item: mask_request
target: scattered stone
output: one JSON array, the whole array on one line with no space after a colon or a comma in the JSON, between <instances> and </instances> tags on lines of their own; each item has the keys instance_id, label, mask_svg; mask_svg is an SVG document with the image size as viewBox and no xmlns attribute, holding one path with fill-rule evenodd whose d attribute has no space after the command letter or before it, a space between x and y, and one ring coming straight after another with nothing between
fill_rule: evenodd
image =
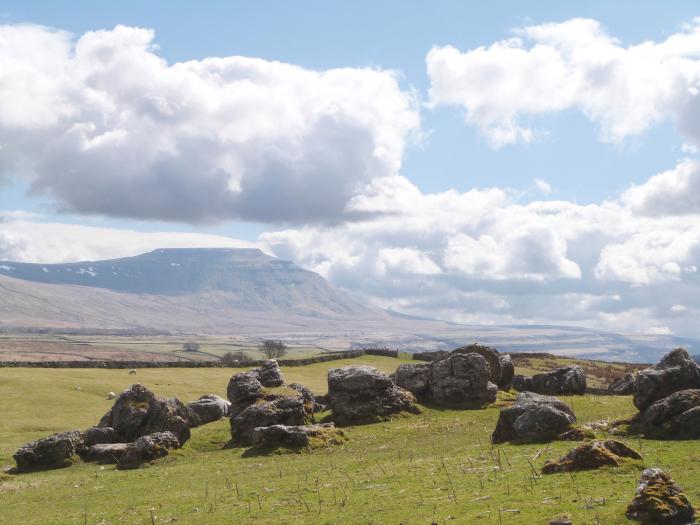
<instances>
[{"instance_id":1,"label":"scattered stone","mask_svg":"<svg viewBox=\"0 0 700 525\"><path fill-rule=\"evenodd\" d=\"M342 430L336 428L333 423L298 426L274 425L254 428L251 433L251 440L254 448L263 449L288 448L292 449L307 448L319 448L332 445L342 445L347 439Z\"/></svg>"},{"instance_id":2,"label":"scattered stone","mask_svg":"<svg viewBox=\"0 0 700 525\"><path fill-rule=\"evenodd\" d=\"M649 524L688 524L693 522L695 511L679 485L666 473L660 469L650 467L643 472L634 498L627 508L626 517Z\"/></svg>"},{"instance_id":3,"label":"scattered stone","mask_svg":"<svg viewBox=\"0 0 700 525\"><path fill-rule=\"evenodd\" d=\"M198 400L188 403L188 407L197 414L200 424L206 424L220 419L229 415L230 404L231 403L216 395L212 394L208 394L200 397Z\"/></svg>"},{"instance_id":4,"label":"scattered stone","mask_svg":"<svg viewBox=\"0 0 700 525\"><path fill-rule=\"evenodd\" d=\"M20 472L58 468L70 466L72 456L82 447L83 439L80 431L76 430L51 435L45 438L26 443L12 455L16 463L16 471Z\"/></svg>"},{"instance_id":5,"label":"scattered stone","mask_svg":"<svg viewBox=\"0 0 700 525\"><path fill-rule=\"evenodd\" d=\"M326 405L317 402L317 398L308 387L300 383L289 383L288 387L293 389L299 393L306 404L313 407L312 410L314 414L323 410L324 410Z\"/></svg>"},{"instance_id":6,"label":"scattered stone","mask_svg":"<svg viewBox=\"0 0 700 525\"><path fill-rule=\"evenodd\" d=\"M501 362L499 354L497 350L493 348L476 343L467 346L458 348L452 351L449 355L460 354L465 354L475 353L485 358L489 366L489 381L496 385L500 382L501 376Z\"/></svg>"},{"instance_id":7,"label":"scattered stone","mask_svg":"<svg viewBox=\"0 0 700 525\"><path fill-rule=\"evenodd\" d=\"M633 389L633 403L640 411L644 411L655 402L679 390L692 389L700 389L700 366L691 358L686 350L682 348L677 348L664 356L658 364L651 368L639 372L638 376Z\"/></svg>"},{"instance_id":8,"label":"scattered stone","mask_svg":"<svg viewBox=\"0 0 700 525\"><path fill-rule=\"evenodd\" d=\"M532 377L532 391L539 394L548 395L581 395L585 394L586 388L586 378L585 373L581 367L577 366L565 366L546 373L536 374Z\"/></svg>"},{"instance_id":9,"label":"scattered stone","mask_svg":"<svg viewBox=\"0 0 700 525\"><path fill-rule=\"evenodd\" d=\"M642 459L640 454L621 441L613 440L607 440L603 441L597 441L580 444L558 460L554 461L549 461L542 467L542 473L547 474L597 469L606 466L617 467L623 464L623 458Z\"/></svg>"},{"instance_id":10,"label":"scattered stone","mask_svg":"<svg viewBox=\"0 0 700 525\"><path fill-rule=\"evenodd\" d=\"M340 425L367 423L383 420L394 414L402 412L418 413L419 409L415 406L416 398L409 392L396 386L389 377L375 368L363 365L330 369L328 373L328 393L333 420Z\"/></svg>"},{"instance_id":11,"label":"scattered stone","mask_svg":"<svg viewBox=\"0 0 700 525\"><path fill-rule=\"evenodd\" d=\"M91 427L84 432L84 447L90 447L97 444L106 444L114 442L115 430L110 427Z\"/></svg>"},{"instance_id":12,"label":"scattered stone","mask_svg":"<svg viewBox=\"0 0 700 525\"><path fill-rule=\"evenodd\" d=\"M647 408L643 415L643 419L647 429L653 433L676 439L695 439L700 438L700 389L688 389L679 391L657 401Z\"/></svg>"},{"instance_id":13,"label":"scattered stone","mask_svg":"<svg viewBox=\"0 0 700 525\"><path fill-rule=\"evenodd\" d=\"M258 370L260 383L265 387L275 387L283 385L284 381L283 375L277 361L273 359L264 362Z\"/></svg>"},{"instance_id":14,"label":"scattered stone","mask_svg":"<svg viewBox=\"0 0 700 525\"><path fill-rule=\"evenodd\" d=\"M501 373L500 379L497 384L499 390L508 391L511 389L515 372L514 365L510 355L506 354L499 354Z\"/></svg>"},{"instance_id":15,"label":"scattered stone","mask_svg":"<svg viewBox=\"0 0 700 525\"><path fill-rule=\"evenodd\" d=\"M608 387L608 392L612 395L630 395L633 393L634 385L636 381L636 374L626 374L625 376L615 379Z\"/></svg>"},{"instance_id":16,"label":"scattered stone","mask_svg":"<svg viewBox=\"0 0 700 525\"><path fill-rule=\"evenodd\" d=\"M558 518L554 518L549 521L549 525L572 525L573 522L572 522L570 518L566 517L560 517Z\"/></svg>"},{"instance_id":17,"label":"scattered stone","mask_svg":"<svg viewBox=\"0 0 700 525\"><path fill-rule=\"evenodd\" d=\"M521 392L529 391L529 392L533 391L532 378L528 377L519 374L513 375L512 386L516 391Z\"/></svg>"},{"instance_id":18,"label":"scattered stone","mask_svg":"<svg viewBox=\"0 0 700 525\"><path fill-rule=\"evenodd\" d=\"M82 460L88 462L113 463L118 463L119 459L126 453L127 449L131 444L127 443L99 443L85 448L79 452Z\"/></svg>"},{"instance_id":19,"label":"scattered stone","mask_svg":"<svg viewBox=\"0 0 700 525\"><path fill-rule=\"evenodd\" d=\"M302 396L292 388L287 388L288 392L282 393L266 394L254 403L250 405L241 412L231 418L231 434L233 442L240 445L250 445L252 441L252 431L257 427L265 427L277 425L302 426L313 421L313 407L312 403L305 402Z\"/></svg>"},{"instance_id":20,"label":"scattered stone","mask_svg":"<svg viewBox=\"0 0 700 525\"><path fill-rule=\"evenodd\" d=\"M410 392L419 399L425 397L429 392L430 386L432 364L400 364L393 376L393 380L397 386Z\"/></svg>"},{"instance_id":21,"label":"scattered stone","mask_svg":"<svg viewBox=\"0 0 700 525\"><path fill-rule=\"evenodd\" d=\"M142 436L133 443L127 445L126 451L119 457L117 469L130 469L137 468L143 464L168 455L170 450L179 448L179 440L172 432L158 432L146 436Z\"/></svg>"},{"instance_id":22,"label":"scattered stone","mask_svg":"<svg viewBox=\"0 0 700 525\"><path fill-rule=\"evenodd\" d=\"M102 428L109 427L115 430L114 441L119 442L133 442L140 437L155 433L168 431L173 433L177 438L181 447L189 438L191 426L199 425L199 417L191 410L176 398L167 399L157 396L143 385L135 384L118 396L111 410L103 417L98 426Z\"/></svg>"},{"instance_id":23,"label":"scattered stone","mask_svg":"<svg viewBox=\"0 0 700 525\"><path fill-rule=\"evenodd\" d=\"M530 392L522 392L518 396L514 405L501 410L497 424L492 436L492 443L497 444L512 441L535 441L551 439L564 432L577 420L570 406L554 397L545 396Z\"/></svg>"},{"instance_id":24,"label":"scattered stone","mask_svg":"<svg viewBox=\"0 0 700 525\"><path fill-rule=\"evenodd\" d=\"M494 402L497 394L497 386L489 380L491 376L488 360L480 354L474 353L464 354L456 351L444 360L433 363L430 382L431 397L434 403L441 406L463 406L467 404L484 404Z\"/></svg>"}]
</instances>

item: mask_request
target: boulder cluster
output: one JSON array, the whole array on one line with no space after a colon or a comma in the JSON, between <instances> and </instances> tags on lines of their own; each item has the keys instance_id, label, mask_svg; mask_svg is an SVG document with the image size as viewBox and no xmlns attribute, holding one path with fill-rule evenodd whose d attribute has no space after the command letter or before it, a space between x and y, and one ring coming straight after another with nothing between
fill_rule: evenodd
<instances>
[{"instance_id":1,"label":"boulder cluster","mask_svg":"<svg viewBox=\"0 0 700 525\"><path fill-rule=\"evenodd\" d=\"M250 446L260 449L270 449L283 447L291 449L319 445L340 444L344 439L343 433L332 425L317 425L313 414L323 408L309 389L303 385L296 383L285 385L282 372L276 360L268 360L259 368L236 374L230 379L226 393L230 403L229 413L232 444L238 446Z\"/></svg>"},{"instance_id":2,"label":"boulder cluster","mask_svg":"<svg viewBox=\"0 0 700 525\"><path fill-rule=\"evenodd\" d=\"M693 360L685 349L679 348L668 353L653 367L643 370L637 374L631 390L633 401L639 412L633 422L640 431L654 437L676 439L700 439L700 366Z\"/></svg>"},{"instance_id":3,"label":"boulder cluster","mask_svg":"<svg viewBox=\"0 0 700 525\"><path fill-rule=\"evenodd\" d=\"M521 375L514 376L512 383L514 389L520 392L526 391L546 395L581 395L585 394L587 385L585 371L579 366L564 366L549 372L536 374L532 377L525 377Z\"/></svg>"},{"instance_id":4,"label":"boulder cluster","mask_svg":"<svg viewBox=\"0 0 700 525\"><path fill-rule=\"evenodd\" d=\"M76 454L85 461L116 463L119 468L134 468L167 455L171 449L180 448L190 437L190 428L220 419L228 412L228 402L214 395L207 395L187 405L175 398L167 399L158 396L143 385L134 384L115 398L113 406L101 419L97 425L82 432L78 430L59 433L23 445L14 454L17 472L57 468L71 465Z\"/></svg>"},{"instance_id":5,"label":"boulder cluster","mask_svg":"<svg viewBox=\"0 0 700 525\"><path fill-rule=\"evenodd\" d=\"M440 354L432 362L424 364L401 364L392 376L396 385L410 392L422 401L445 407L464 407L487 404L495 401L498 389L509 390L514 374L514 365L509 355L500 354L496 349L477 344L458 348L446 354Z\"/></svg>"}]
</instances>

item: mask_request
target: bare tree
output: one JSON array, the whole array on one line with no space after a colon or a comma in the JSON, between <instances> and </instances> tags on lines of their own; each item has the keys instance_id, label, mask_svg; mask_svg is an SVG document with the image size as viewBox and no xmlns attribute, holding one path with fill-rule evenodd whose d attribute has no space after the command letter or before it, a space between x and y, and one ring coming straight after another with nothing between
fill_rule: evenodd
<instances>
[{"instance_id":1,"label":"bare tree","mask_svg":"<svg viewBox=\"0 0 700 525\"><path fill-rule=\"evenodd\" d=\"M183 343L182 350L185 352L198 352L200 349L200 343L190 341L188 342Z\"/></svg>"},{"instance_id":2,"label":"bare tree","mask_svg":"<svg viewBox=\"0 0 700 525\"><path fill-rule=\"evenodd\" d=\"M288 347L281 341L270 340L266 340L258 349L269 359L276 359L282 357L287 354Z\"/></svg>"},{"instance_id":3,"label":"bare tree","mask_svg":"<svg viewBox=\"0 0 700 525\"><path fill-rule=\"evenodd\" d=\"M238 366L242 362L248 361L248 357L245 353L240 351L234 352L228 352L221 356L220 360L228 365Z\"/></svg>"}]
</instances>

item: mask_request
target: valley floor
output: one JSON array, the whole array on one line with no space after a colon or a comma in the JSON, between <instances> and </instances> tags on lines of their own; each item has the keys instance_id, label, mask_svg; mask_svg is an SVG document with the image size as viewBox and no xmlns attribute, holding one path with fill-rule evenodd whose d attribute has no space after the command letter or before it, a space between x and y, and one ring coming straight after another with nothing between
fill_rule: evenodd
<instances>
[{"instance_id":1,"label":"valley floor","mask_svg":"<svg viewBox=\"0 0 700 525\"><path fill-rule=\"evenodd\" d=\"M576 524L625 524L624 509L634 494L640 471L646 466L659 466L670 471L696 506L700 503L700 449L696 441L663 442L633 438L627 441L645 457L622 468L534 477L546 460L561 456L575 444L563 442L542 444L490 446L489 437L498 416L498 406L480 410L440 410L425 408L421 415L400 417L388 422L345 429L349 440L344 447L298 454L245 457L244 449L223 449L230 436L227 420L195 429L185 447L149 468L119 472L112 466L78 463L66 469L19 475L0 474L0 522L11 524L219 524L223 523L396 524L460 523L525 524L545 523L554 516L567 513ZM120 391L137 381L161 395L176 396L187 402L209 392L224 396L231 369L140 369L134 377L125 370L0 369L0 465L11 467L13 450L26 441L58 431L91 427L111 405L105 393ZM563 399L572 405L582 423L626 417L636 412L629 397L586 396ZM390 373L402 360L367 356L359 359L283 369L286 380L302 382L318 393L325 393L327 369L348 364L368 363Z\"/></svg>"}]
</instances>

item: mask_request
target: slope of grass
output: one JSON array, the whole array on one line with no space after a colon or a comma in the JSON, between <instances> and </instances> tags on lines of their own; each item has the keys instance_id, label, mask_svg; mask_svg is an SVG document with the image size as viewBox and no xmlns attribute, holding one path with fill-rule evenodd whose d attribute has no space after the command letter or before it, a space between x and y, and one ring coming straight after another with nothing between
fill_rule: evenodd
<instances>
[{"instance_id":1,"label":"slope of grass","mask_svg":"<svg viewBox=\"0 0 700 525\"><path fill-rule=\"evenodd\" d=\"M700 450L695 442L665 442L632 439L629 443L643 453L643 462L628 462L624 467L570 475L533 476L546 460L560 456L575 444L558 442L548 444L489 446L489 437L498 416L498 407L468 411L424 409L422 415L397 417L393 421L345 429L350 441L342 447L309 453L245 457L242 449L223 449L230 436L227 420L193 430L193 437L184 448L147 469L116 471L113 467L79 463L67 469L12 476L0 474L0 522L16 524L217 524L224 523L403 524L450 523L535 524L564 513L570 515L575 523L625 524L624 508L632 498L640 469L650 465L665 467L686 490L692 502L700 504ZM209 392L223 395L232 369L140 369L134 378L125 371L0 369L0 462L9 466L13 449L25 441L59 430L87 427L97 421L111 403L103 398L110 389L116 392L138 380L160 394L188 400ZM634 411L630 398L587 396L564 399L572 404L582 423L630 416ZM317 392L325 392L326 370L345 363L336 362L284 369L286 380L305 383ZM346 363L366 363L390 372L399 364L396 359L369 356Z\"/></svg>"}]
</instances>

